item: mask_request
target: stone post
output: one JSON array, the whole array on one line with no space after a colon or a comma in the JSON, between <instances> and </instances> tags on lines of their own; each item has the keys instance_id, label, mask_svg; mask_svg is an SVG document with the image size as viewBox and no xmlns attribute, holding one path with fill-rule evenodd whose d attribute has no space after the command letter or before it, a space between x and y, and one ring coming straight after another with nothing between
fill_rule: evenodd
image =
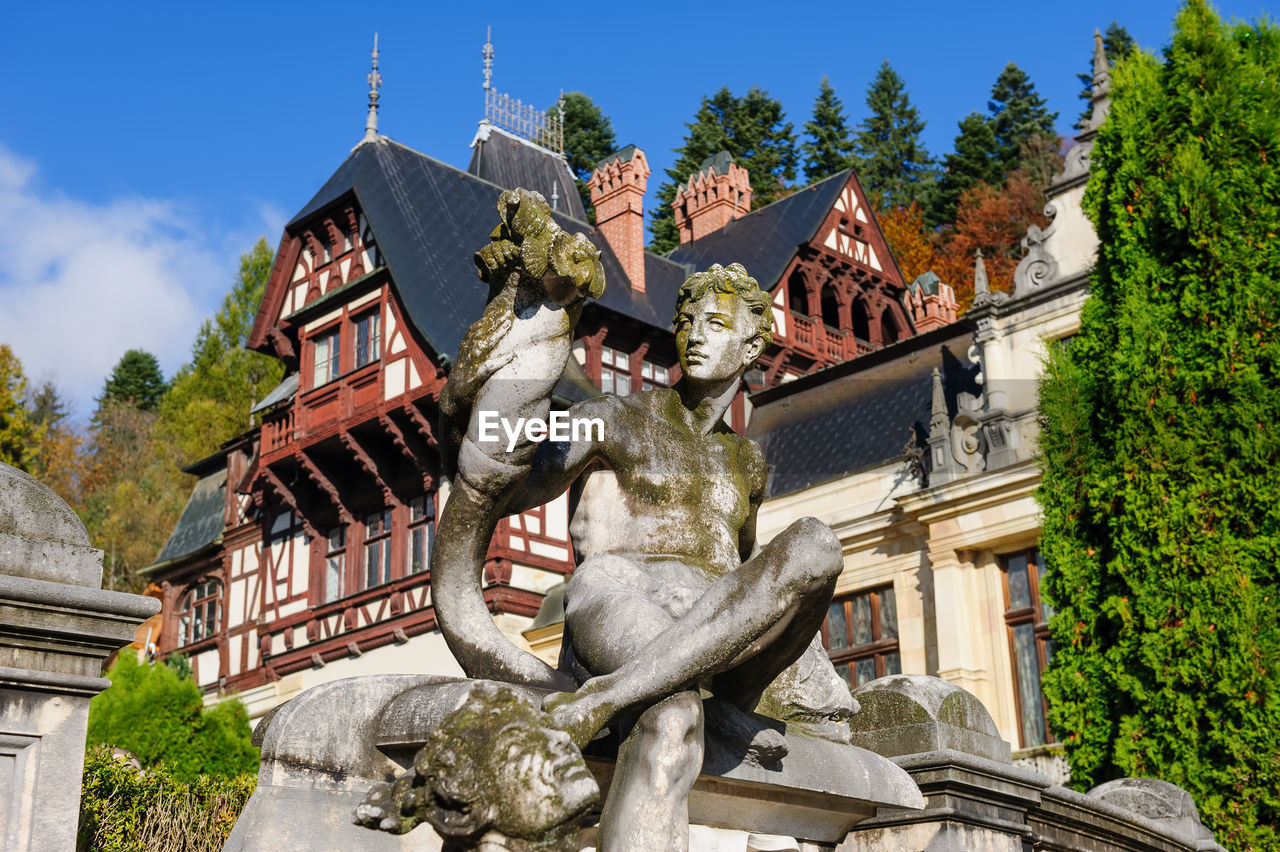
<instances>
[{"instance_id":1,"label":"stone post","mask_svg":"<svg viewBox=\"0 0 1280 852\"><path fill-rule=\"evenodd\" d=\"M75 849L89 699L111 685L100 673L107 655L133 641L137 625L160 609L157 599L101 590L102 552L91 548L85 528L71 508L47 487L21 471L0 462L0 848L14 852L30 850L71 850Z\"/></svg>"}]
</instances>

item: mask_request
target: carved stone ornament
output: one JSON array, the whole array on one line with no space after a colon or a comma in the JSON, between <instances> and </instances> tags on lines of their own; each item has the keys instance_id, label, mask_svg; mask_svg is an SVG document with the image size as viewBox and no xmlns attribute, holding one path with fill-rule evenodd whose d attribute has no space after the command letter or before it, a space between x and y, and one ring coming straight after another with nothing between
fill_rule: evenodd
<instances>
[{"instance_id":1,"label":"carved stone ornament","mask_svg":"<svg viewBox=\"0 0 1280 852\"><path fill-rule=\"evenodd\" d=\"M1055 202L1051 201L1044 207L1044 213L1051 221L1045 229L1034 225L1029 227L1026 235L1022 240L1022 247L1027 252L1018 265L1014 274L1015 288L1013 298L1018 300L1042 288L1055 279L1057 271L1057 262L1045 246L1045 242L1054 231L1059 210Z\"/></svg>"}]
</instances>

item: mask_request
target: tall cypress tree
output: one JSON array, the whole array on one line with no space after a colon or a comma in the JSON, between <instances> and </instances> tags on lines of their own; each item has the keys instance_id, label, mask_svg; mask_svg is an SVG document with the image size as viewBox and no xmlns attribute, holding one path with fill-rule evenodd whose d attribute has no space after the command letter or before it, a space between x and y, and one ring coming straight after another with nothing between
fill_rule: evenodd
<instances>
[{"instance_id":1,"label":"tall cypress tree","mask_svg":"<svg viewBox=\"0 0 1280 852\"><path fill-rule=\"evenodd\" d=\"M1005 175L1019 166L1023 146L1036 135L1052 133L1058 114L1047 110L1045 100L1040 97L1028 75L1013 63L1009 63L1001 73L993 87L988 106L997 149L997 157Z\"/></svg>"},{"instance_id":2,"label":"tall cypress tree","mask_svg":"<svg viewBox=\"0 0 1280 852\"><path fill-rule=\"evenodd\" d=\"M665 171L669 179L659 187L657 206L649 211L653 251L668 252L680 244L671 206L679 186L693 174L704 160L722 150L727 150L738 164L748 171L753 192L752 209L771 203L785 192L787 182L795 179L798 154L793 124L787 121L780 102L758 87L752 87L743 97L735 96L726 86L710 97L704 97L692 123L686 124L688 131L684 145L674 150L679 156L675 164Z\"/></svg>"},{"instance_id":3,"label":"tall cypress tree","mask_svg":"<svg viewBox=\"0 0 1280 852\"><path fill-rule=\"evenodd\" d=\"M870 196L873 205L881 209L896 206L908 206L914 201L923 204L932 190L936 175L935 165L920 140L920 135L926 124L910 101L903 80L885 59L868 89L866 99L869 115L860 124L855 140L856 166L860 180Z\"/></svg>"},{"instance_id":4,"label":"tall cypress tree","mask_svg":"<svg viewBox=\"0 0 1280 852\"><path fill-rule=\"evenodd\" d=\"M587 183L597 163L603 158L617 150L616 136L610 119L590 97L580 92L569 92L563 96L564 148L565 156L576 177L577 188L590 222L594 223L595 218ZM554 105L549 112L554 115L560 111Z\"/></svg>"},{"instance_id":5,"label":"tall cypress tree","mask_svg":"<svg viewBox=\"0 0 1280 852\"><path fill-rule=\"evenodd\" d=\"M927 222L933 227L954 223L960 199L965 190L980 182L998 184L1003 178L1003 166L997 154L995 136L992 124L981 114L973 112L959 122L959 131L954 144L954 151L945 157L943 173L939 177L937 189L928 208Z\"/></svg>"},{"instance_id":6,"label":"tall cypress tree","mask_svg":"<svg viewBox=\"0 0 1280 852\"><path fill-rule=\"evenodd\" d=\"M1103 46L1110 65L1114 66L1116 62L1124 58L1136 47L1136 43L1127 30L1116 21L1112 21L1103 34ZM1093 57L1091 51L1086 73L1078 73L1077 77L1083 87L1078 96L1085 104L1076 124L1078 125L1091 116L1091 102L1093 90Z\"/></svg>"},{"instance_id":7,"label":"tall cypress tree","mask_svg":"<svg viewBox=\"0 0 1280 852\"><path fill-rule=\"evenodd\" d=\"M852 165L853 143L841 101L830 84L827 76L823 76L818 95L815 99L812 119L804 124L804 131L810 139L801 145L805 158L804 174L807 181L813 182L835 174Z\"/></svg>"},{"instance_id":8,"label":"tall cypress tree","mask_svg":"<svg viewBox=\"0 0 1280 852\"><path fill-rule=\"evenodd\" d=\"M1085 204L1101 241L1079 335L1050 361L1041 390L1044 530L1041 544L1050 569L1044 591L1057 613L1050 621L1057 650L1044 680L1051 726L1066 746L1074 786L1084 788L1118 776L1156 776L1189 789L1219 842L1231 849L1280 850L1280 559L1280 291L1280 78L1280 30L1270 24L1224 26L1203 0L1191 0L1180 12L1162 62L1136 51L1115 69L1111 111L1096 140Z\"/></svg>"}]
</instances>

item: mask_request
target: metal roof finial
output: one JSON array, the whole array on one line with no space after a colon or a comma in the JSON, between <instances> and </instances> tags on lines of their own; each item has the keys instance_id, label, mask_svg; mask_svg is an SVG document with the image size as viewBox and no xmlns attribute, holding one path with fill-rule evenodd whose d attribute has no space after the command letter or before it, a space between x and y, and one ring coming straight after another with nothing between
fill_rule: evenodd
<instances>
[{"instance_id":1,"label":"metal roof finial","mask_svg":"<svg viewBox=\"0 0 1280 852\"><path fill-rule=\"evenodd\" d=\"M487 91L491 89L492 83L492 71L494 52L493 46L491 42L491 26L487 27L486 40L482 51L484 82L483 88Z\"/></svg>"},{"instance_id":2,"label":"metal roof finial","mask_svg":"<svg viewBox=\"0 0 1280 852\"><path fill-rule=\"evenodd\" d=\"M367 77L370 86L369 97L369 109L363 142L377 141L378 135L377 129L379 89L382 84L382 79L378 69L378 34L375 32L374 46L371 54L372 58L372 68Z\"/></svg>"}]
</instances>

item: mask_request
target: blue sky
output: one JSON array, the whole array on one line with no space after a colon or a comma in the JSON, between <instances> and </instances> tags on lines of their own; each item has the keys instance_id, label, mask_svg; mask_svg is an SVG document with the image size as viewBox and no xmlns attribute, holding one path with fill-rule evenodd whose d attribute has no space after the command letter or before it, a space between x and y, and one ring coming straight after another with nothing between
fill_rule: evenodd
<instances>
[{"instance_id":1,"label":"blue sky","mask_svg":"<svg viewBox=\"0 0 1280 852\"><path fill-rule=\"evenodd\" d=\"M0 55L6 98L0 129L0 226L10 239L0 261L0 338L14 347L33 380L53 378L86 416L109 368L128 347L150 349L170 374L185 360L201 319L211 314L230 285L239 255L261 234L275 247L284 222L309 199L362 135L367 105L367 73L373 32L380 33L382 88L380 129L385 135L463 169L483 106L481 50L487 25L493 27L495 89L543 107L562 90L587 92L611 116L620 144L639 144L653 168L648 205L702 96L727 85L738 94L757 84L781 101L797 131L808 118L821 76L828 75L854 124L864 115L865 88L886 57L905 80L912 100L928 123L924 141L936 157L949 152L958 121L971 110L985 111L990 86L1011 60L1027 71L1068 135L1080 107L1076 74L1087 69L1092 31L1118 19L1147 50L1167 44L1178 1L1124 3L1083 0L1070 3L739 3L701 6L672 3L246 3L12 4L6 10L6 48ZM1251 20L1268 13L1260 0L1225 0L1216 6L1225 17Z\"/></svg>"}]
</instances>

